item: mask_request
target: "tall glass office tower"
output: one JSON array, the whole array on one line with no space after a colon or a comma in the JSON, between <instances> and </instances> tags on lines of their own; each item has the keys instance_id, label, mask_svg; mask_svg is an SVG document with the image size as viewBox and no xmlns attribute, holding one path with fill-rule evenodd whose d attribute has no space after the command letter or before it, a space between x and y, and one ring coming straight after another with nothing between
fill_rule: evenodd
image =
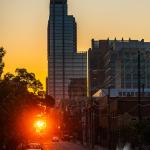
<instances>
[{"instance_id":1,"label":"tall glass office tower","mask_svg":"<svg viewBox=\"0 0 150 150\"><path fill-rule=\"evenodd\" d=\"M57 100L68 99L69 97L68 91L69 91L68 87L71 82L71 80L75 78L77 79L86 78L86 61L87 61L86 57L86 53L77 53L77 42L76 25L75 18L72 16L68 15L67 2L67 0L51 0L50 3L50 15L48 25L48 72L47 89L47 93L53 97Z\"/></svg>"}]
</instances>

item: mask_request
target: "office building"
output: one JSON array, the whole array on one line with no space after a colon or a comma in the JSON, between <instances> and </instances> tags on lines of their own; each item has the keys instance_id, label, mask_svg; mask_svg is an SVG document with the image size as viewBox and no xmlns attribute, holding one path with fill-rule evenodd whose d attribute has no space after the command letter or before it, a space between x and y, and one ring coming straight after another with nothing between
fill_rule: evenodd
<instances>
[{"instance_id":1,"label":"office building","mask_svg":"<svg viewBox=\"0 0 150 150\"><path fill-rule=\"evenodd\" d=\"M70 83L69 88L69 95L70 99L77 102L78 101L81 99L85 98L87 93L86 90L87 92L86 86L86 82L87 82L86 78L73 78Z\"/></svg>"},{"instance_id":2,"label":"office building","mask_svg":"<svg viewBox=\"0 0 150 150\"><path fill-rule=\"evenodd\" d=\"M102 41L97 41L93 40L92 43L92 47L89 51L89 59L91 78L91 84L92 89L96 88L97 89L106 89L110 87L114 89L137 89L138 87L138 72L140 69L140 75L141 87L145 88L146 89L150 88L150 42L144 42L143 38L141 41L128 39L130 40L108 40L110 39ZM102 46L102 43L105 43L105 46ZM139 58L140 55L140 60ZM139 66L138 64L139 61Z\"/></svg>"},{"instance_id":3,"label":"office building","mask_svg":"<svg viewBox=\"0 0 150 150\"><path fill-rule=\"evenodd\" d=\"M88 70L89 74L88 78L90 78L89 83L90 81L90 85L88 85L92 88L90 88L92 92L92 94L96 92L100 89L104 87L105 74L104 65L105 61L104 63L104 56L106 52L107 52L109 48L109 44L108 40L102 40L96 41L93 39L92 38L91 45L92 45L88 52Z\"/></svg>"},{"instance_id":4,"label":"office building","mask_svg":"<svg viewBox=\"0 0 150 150\"><path fill-rule=\"evenodd\" d=\"M50 3L50 14L48 24L48 69L47 90L47 94L50 95L56 99L56 101L62 100L69 99L68 88L73 78L86 78L86 75L87 59L86 53L78 53L77 50L77 27L76 22L74 17L70 15L68 15L68 9L67 0L51 0Z\"/></svg>"}]
</instances>

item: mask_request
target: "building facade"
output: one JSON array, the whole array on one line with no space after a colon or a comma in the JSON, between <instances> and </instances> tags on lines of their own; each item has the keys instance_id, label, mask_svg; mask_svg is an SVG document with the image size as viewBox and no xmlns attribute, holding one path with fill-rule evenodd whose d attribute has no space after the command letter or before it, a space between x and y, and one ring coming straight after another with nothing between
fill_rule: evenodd
<instances>
[{"instance_id":1,"label":"building facade","mask_svg":"<svg viewBox=\"0 0 150 150\"><path fill-rule=\"evenodd\" d=\"M138 73L140 69L140 77L141 87L148 88L146 89L150 88L150 42L144 42L143 38L141 41L128 39L130 40L109 40L109 39L102 42L104 43L105 41L105 47L101 46L102 41L92 41L92 48L89 53L91 58L89 60L90 64L91 80L91 84L93 85L92 89L99 87L93 83L96 81L100 88L106 88L110 87L115 89L134 89L138 88ZM99 61L94 61L98 59L99 57ZM139 61L140 67L138 64ZM101 78L101 80L98 79ZM140 55L140 60L139 58Z\"/></svg>"},{"instance_id":2,"label":"building facade","mask_svg":"<svg viewBox=\"0 0 150 150\"><path fill-rule=\"evenodd\" d=\"M75 18L72 16L68 15L67 2L67 0L51 0L50 3L50 15L48 23L48 69L47 90L47 94L52 96L53 97L57 100L67 99L69 98L68 89L69 91L68 86L70 83L72 78L86 78L86 72L87 60L86 53L77 53L77 33Z\"/></svg>"},{"instance_id":3,"label":"building facade","mask_svg":"<svg viewBox=\"0 0 150 150\"><path fill-rule=\"evenodd\" d=\"M125 96L127 97L109 97L109 103L110 101L109 108L108 107L108 97L100 97L96 100L99 101L99 107L100 107L99 111L98 132L99 130L98 141L99 145L108 147L108 142L111 143L111 147L115 147L115 149L117 144L118 146L119 141L123 139L124 137L123 129L127 128L133 124L138 123L139 121L139 111L138 104L139 106L138 98L136 97L131 97ZM150 102L149 97L141 97L142 105L141 109L142 121L145 124L149 125L150 123L150 119L149 115L150 111ZM125 130L127 135L129 141L133 138L130 136L130 132L127 130ZM108 116L108 111L109 113L109 119ZM111 108L110 109L110 110L107 109Z\"/></svg>"},{"instance_id":4,"label":"building facade","mask_svg":"<svg viewBox=\"0 0 150 150\"><path fill-rule=\"evenodd\" d=\"M104 65L105 61L104 63L104 57L105 53L109 50L109 41L107 40L103 40L95 41L93 38L91 42L91 47L88 52L88 61L89 65L88 66L90 82L90 86L91 88L92 94L96 92L100 89L104 87L105 74Z\"/></svg>"},{"instance_id":5,"label":"building facade","mask_svg":"<svg viewBox=\"0 0 150 150\"><path fill-rule=\"evenodd\" d=\"M69 95L70 99L77 102L78 101L81 99L85 98L87 94L86 83L87 82L86 78L73 78L70 83L69 88Z\"/></svg>"},{"instance_id":6,"label":"building facade","mask_svg":"<svg viewBox=\"0 0 150 150\"><path fill-rule=\"evenodd\" d=\"M112 40L106 39L108 40L92 40L92 45L88 52L88 74L89 88L92 92L90 96L92 100L92 106L90 101L86 104L82 114L83 122L83 139L86 143L108 147L116 150L116 146L120 141L121 134L123 134L122 129L129 126L132 123L138 123L140 120L140 114L142 119L143 123L149 123L150 101L149 102L150 96L150 42L146 42L142 39L141 41L128 39L130 40L118 40L116 39ZM90 117L92 112L94 117ZM128 134L127 138L132 137L127 133Z\"/></svg>"},{"instance_id":7,"label":"building facade","mask_svg":"<svg viewBox=\"0 0 150 150\"><path fill-rule=\"evenodd\" d=\"M96 93L92 96L96 98L97 97L106 97L108 94L112 97L138 97L138 90L137 88L133 89L122 89L124 88L120 89L113 89L111 88L110 90L106 89L101 89L96 92ZM146 97L150 97L150 88L145 88L141 90L141 95Z\"/></svg>"},{"instance_id":8,"label":"building facade","mask_svg":"<svg viewBox=\"0 0 150 150\"><path fill-rule=\"evenodd\" d=\"M106 53L105 58L105 76L106 76L105 80L105 84L107 87L110 86L113 88L122 88L126 89L127 88L131 88L133 89L138 87L138 72L140 69L140 74L141 86L144 85L144 88L150 88L150 58L149 60L150 54L150 42L144 42L144 40L139 41L137 40L133 40L129 39L128 41L120 40L122 41L113 40L115 41L110 41L110 48L108 52ZM138 65L138 60L140 64L140 68ZM139 59L138 55L140 55L140 60L137 59Z\"/></svg>"}]
</instances>

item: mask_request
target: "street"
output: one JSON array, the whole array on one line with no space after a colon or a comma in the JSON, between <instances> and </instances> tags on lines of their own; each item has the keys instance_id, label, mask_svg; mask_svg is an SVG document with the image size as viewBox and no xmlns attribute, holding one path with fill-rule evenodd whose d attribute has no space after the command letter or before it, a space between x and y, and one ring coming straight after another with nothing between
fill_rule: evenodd
<instances>
[{"instance_id":1,"label":"street","mask_svg":"<svg viewBox=\"0 0 150 150\"><path fill-rule=\"evenodd\" d=\"M66 142L50 142L48 143L43 143L44 145L44 150L86 150L88 149L79 144L77 144Z\"/></svg>"}]
</instances>

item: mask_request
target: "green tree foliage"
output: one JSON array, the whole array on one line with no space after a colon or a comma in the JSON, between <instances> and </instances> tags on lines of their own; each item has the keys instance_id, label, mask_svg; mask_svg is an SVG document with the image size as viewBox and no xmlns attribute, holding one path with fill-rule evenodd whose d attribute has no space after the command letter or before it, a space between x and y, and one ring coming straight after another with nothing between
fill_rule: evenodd
<instances>
[{"instance_id":1,"label":"green tree foliage","mask_svg":"<svg viewBox=\"0 0 150 150\"><path fill-rule=\"evenodd\" d=\"M4 54L5 56L5 51L3 47L0 47L0 79L3 72L4 65L3 60Z\"/></svg>"}]
</instances>

